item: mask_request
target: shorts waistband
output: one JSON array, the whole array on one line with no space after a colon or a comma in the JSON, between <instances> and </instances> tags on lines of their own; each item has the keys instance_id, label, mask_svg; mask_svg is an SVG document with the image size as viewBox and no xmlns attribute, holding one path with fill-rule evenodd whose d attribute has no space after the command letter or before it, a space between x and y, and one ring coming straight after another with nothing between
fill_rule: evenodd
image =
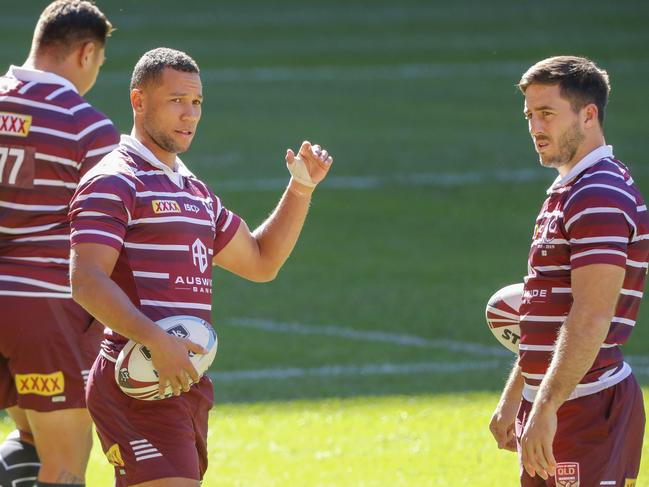
<instances>
[{"instance_id":1,"label":"shorts waistband","mask_svg":"<svg viewBox=\"0 0 649 487\"><path fill-rule=\"evenodd\" d=\"M627 378L632 372L631 367L624 361L621 368L617 371L609 375L604 374L604 377L595 382L584 384L578 384L566 400L570 400L600 392L621 382ZM529 402L534 402L540 386L533 386L525 383L523 390L523 398Z\"/></svg>"}]
</instances>

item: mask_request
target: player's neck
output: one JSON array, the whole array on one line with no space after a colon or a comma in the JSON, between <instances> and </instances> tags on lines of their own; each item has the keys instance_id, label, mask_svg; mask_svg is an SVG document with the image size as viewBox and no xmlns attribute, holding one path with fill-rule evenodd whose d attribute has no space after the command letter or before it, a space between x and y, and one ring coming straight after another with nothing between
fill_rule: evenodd
<instances>
[{"instance_id":1,"label":"player's neck","mask_svg":"<svg viewBox=\"0 0 649 487\"><path fill-rule=\"evenodd\" d=\"M594 135L586 140L580 146L574 157L572 158L570 162L557 168L558 171L561 177L566 176L574 166L578 164L583 158L596 149L606 144L603 134L599 133Z\"/></svg>"},{"instance_id":2,"label":"player's neck","mask_svg":"<svg viewBox=\"0 0 649 487\"><path fill-rule=\"evenodd\" d=\"M71 71L68 67L67 62L60 62L55 60L48 56L43 56L32 54L30 55L23 64L23 67L51 73L55 74L71 82L75 87L79 88L76 82L75 77L71 75Z\"/></svg>"}]
</instances>

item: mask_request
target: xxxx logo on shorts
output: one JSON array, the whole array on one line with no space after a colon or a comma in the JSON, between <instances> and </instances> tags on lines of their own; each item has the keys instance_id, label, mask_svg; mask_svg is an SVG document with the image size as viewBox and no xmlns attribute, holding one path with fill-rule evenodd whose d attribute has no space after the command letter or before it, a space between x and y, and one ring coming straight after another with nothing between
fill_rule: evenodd
<instances>
[{"instance_id":1,"label":"xxxx logo on shorts","mask_svg":"<svg viewBox=\"0 0 649 487\"><path fill-rule=\"evenodd\" d=\"M18 394L34 394L42 396L56 396L63 393L65 385L63 373L60 371L49 374L16 374L15 379L16 386Z\"/></svg>"},{"instance_id":2,"label":"xxxx logo on shorts","mask_svg":"<svg viewBox=\"0 0 649 487\"><path fill-rule=\"evenodd\" d=\"M626 479L625 482L624 487L635 487L636 485L636 480L638 479Z\"/></svg>"},{"instance_id":3,"label":"xxxx logo on shorts","mask_svg":"<svg viewBox=\"0 0 649 487\"><path fill-rule=\"evenodd\" d=\"M181 209L179 204L175 201L171 200L152 200L152 206L154 213L158 214L169 213L181 213Z\"/></svg>"},{"instance_id":4,"label":"xxxx logo on shorts","mask_svg":"<svg viewBox=\"0 0 649 487\"><path fill-rule=\"evenodd\" d=\"M105 455L106 455L108 462L114 466L121 467L125 466L121 453L120 449L118 444L113 444L108 450Z\"/></svg>"},{"instance_id":5,"label":"xxxx logo on shorts","mask_svg":"<svg viewBox=\"0 0 649 487\"><path fill-rule=\"evenodd\" d=\"M4 135L20 137L26 137L28 136L33 116L20 114L4 112L0 112L0 135Z\"/></svg>"},{"instance_id":6,"label":"xxxx logo on shorts","mask_svg":"<svg viewBox=\"0 0 649 487\"><path fill-rule=\"evenodd\" d=\"M575 462L565 462L561 463L558 463L556 467L556 483L557 487L579 487L579 463Z\"/></svg>"}]
</instances>

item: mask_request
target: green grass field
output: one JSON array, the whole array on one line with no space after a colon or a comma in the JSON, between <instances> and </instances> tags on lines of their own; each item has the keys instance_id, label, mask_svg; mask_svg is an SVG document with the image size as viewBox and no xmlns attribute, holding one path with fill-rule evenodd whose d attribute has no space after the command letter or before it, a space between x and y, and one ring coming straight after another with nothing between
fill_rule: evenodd
<instances>
[{"instance_id":1,"label":"green grass field","mask_svg":"<svg viewBox=\"0 0 649 487\"><path fill-rule=\"evenodd\" d=\"M513 87L526 67L548 55L571 53L590 56L610 71L613 87L606 128L607 141L631 168L641 189L649 195L649 136L644 115L649 112L648 3L638 0L574 2L501 0L328 2L197 1L98 0L118 29L107 48L107 61L89 100L110 116L124 133L131 129L128 84L131 67L145 50L162 45L186 50L201 64L205 99L203 118L195 143L183 159L253 228L271 211L288 179L282 154L305 139L324 144L336 158L330 178L318 189L299 246L276 281L260 286L215 270L215 321L220 337L219 355L212 369L217 403L211 418L210 463L204 486L458 486L485 487L517 485L516 456L497 449L486 427L512 358L499 351L484 322L485 301L499 287L522 280L534 218L555 173L539 168L522 115L522 99ZM0 16L0 65L23 63L36 17L47 1L32 1ZM627 350L643 385L649 387L649 306L645 305ZM112 486L111 469L96 449L88 472L89 487ZM644 461L638 486L649 485L649 468Z\"/></svg>"}]
</instances>

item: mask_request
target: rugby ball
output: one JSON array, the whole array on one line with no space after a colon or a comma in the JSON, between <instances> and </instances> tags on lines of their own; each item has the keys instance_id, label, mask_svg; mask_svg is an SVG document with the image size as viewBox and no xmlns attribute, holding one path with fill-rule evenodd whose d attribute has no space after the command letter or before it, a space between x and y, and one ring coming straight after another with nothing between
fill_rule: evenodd
<instances>
[{"instance_id":1,"label":"rugby ball","mask_svg":"<svg viewBox=\"0 0 649 487\"><path fill-rule=\"evenodd\" d=\"M130 339L120 353L115 365L115 380L122 391L128 396L142 400L158 400L167 398L173 395L172 386L168 385L163 396L159 395L158 390L159 381L157 372L153 366L149 350L143 345ZM164 318L155 323L169 334L190 340L203 346L209 353L202 355L189 352L190 359L200 376L205 373L213 361L217 350L218 342L216 333L210 324L203 320L196 317L185 315Z\"/></svg>"},{"instance_id":2,"label":"rugby ball","mask_svg":"<svg viewBox=\"0 0 649 487\"><path fill-rule=\"evenodd\" d=\"M486 307L486 320L489 327L495 338L505 347L515 353L518 353L520 336L519 312L522 300L524 283L519 283L506 286L498 291L490 298Z\"/></svg>"}]
</instances>

